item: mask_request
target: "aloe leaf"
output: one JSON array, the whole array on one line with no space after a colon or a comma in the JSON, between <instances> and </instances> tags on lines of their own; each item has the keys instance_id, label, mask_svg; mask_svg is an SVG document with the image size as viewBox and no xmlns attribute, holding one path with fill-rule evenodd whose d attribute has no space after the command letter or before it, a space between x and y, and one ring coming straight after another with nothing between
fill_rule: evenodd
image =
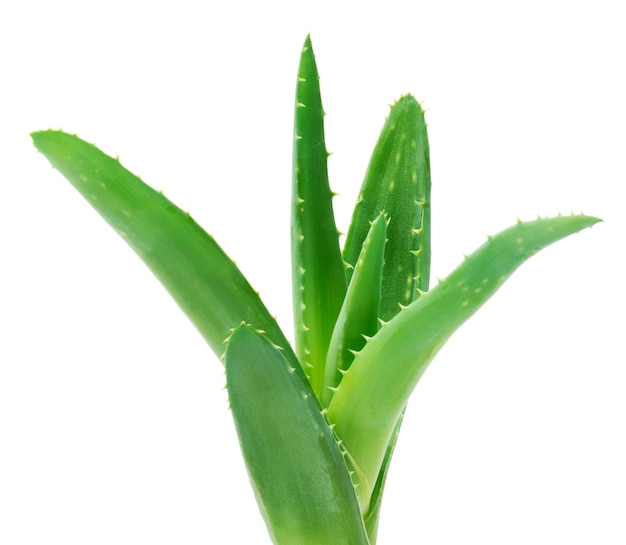
<instances>
[{"instance_id":1,"label":"aloe leaf","mask_svg":"<svg viewBox=\"0 0 626 545\"><path fill-rule=\"evenodd\" d=\"M292 261L293 297L296 351L316 393L320 397L323 386L326 356L334 325L346 291L345 269L339 247L338 234L334 218L327 168L327 156L324 134L324 112L322 107L318 73L310 38L307 36L302 50L297 81L294 131L292 206Z\"/></svg>"},{"instance_id":2,"label":"aloe leaf","mask_svg":"<svg viewBox=\"0 0 626 545\"><path fill-rule=\"evenodd\" d=\"M573 215L525 222L521 222L493 237L466 259L442 282L404 309L375 335L356 356L335 393L328 409L327 416L348 450L367 478L373 482L380 471L393 430L411 393L430 362L449 337L494 294L507 278L527 259L546 246L596 223L600 219L581 215Z\"/></svg>"},{"instance_id":3,"label":"aloe leaf","mask_svg":"<svg viewBox=\"0 0 626 545\"><path fill-rule=\"evenodd\" d=\"M424 114L420 106L412 96L406 94L394 104L384 125L372 155L353 215L343 251L344 260L353 267L369 229L369 225L383 210L389 219L383 273L380 318L387 321L397 314L401 305L408 305L422 291L427 291L430 272L430 175L429 148Z\"/></svg>"},{"instance_id":4,"label":"aloe leaf","mask_svg":"<svg viewBox=\"0 0 626 545\"><path fill-rule=\"evenodd\" d=\"M378 318L380 302L381 280L386 234L386 221L382 213L372 223L355 267L355 271L347 291L345 299L335 325L328 352L325 373L325 386L322 392L321 401L323 406L327 407L332 397L333 392L339 384L343 373L349 368L355 353L363 348L366 337L374 336L379 326Z\"/></svg>"},{"instance_id":5,"label":"aloe leaf","mask_svg":"<svg viewBox=\"0 0 626 545\"><path fill-rule=\"evenodd\" d=\"M321 412L319 403L309 383L265 336L245 325L236 329L229 340L225 360L227 383L231 408L241 447L255 494L273 540L278 545L369 545L353 484L341 451L335 438Z\"/></svg>"},{"instance_id":6,"label":"aloe leaf","mask_svg":"<svg viewBox=\"0 0 626 545\"><path fill-rule=\"evenodd\" d=\"M216 243L191 217L122 166L119 161L108 156L94 146L72 135L59 131L48 130L32 133L33 141L38 150L60 171L95 209L132 248L148 266L176 301L218 356L222 355L224 348L223 342L232 328L244 321L266 331L270 339L290 354L291 349L282 332L257 295L237 267Z\"/></svg>"},{"instance_id":7,"label":"aloe leaf","mask_svg":"<svg viewBox=\"0 0 626 545\"><path fill-rule=\"evenodd\" d=\"M380 316L384 320L389 320L399 312L400 306L408 304L429 288L431 248L430 244L431 192L429 149L426 125L422 108L411 95L402 96L393 106L382 129L370 161L355 209L343 252L347 264L354 265L370 220L383 210L390 219L387 234L388 240L385 252L385 264L383 272ZM401 424L401 416L390 439L380 472L372 492L370 508L366 520L370 541L375 544L379 514L387 472ZM348 269L349 279L352 272Z\"/></svg>"}]
</instances>

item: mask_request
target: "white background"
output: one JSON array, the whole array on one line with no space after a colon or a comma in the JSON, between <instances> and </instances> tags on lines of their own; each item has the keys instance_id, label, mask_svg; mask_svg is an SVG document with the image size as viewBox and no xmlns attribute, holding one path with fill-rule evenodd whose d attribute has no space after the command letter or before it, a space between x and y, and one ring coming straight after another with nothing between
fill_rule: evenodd
<instances>
[{"instance_id":1,"label":"white background","mask_svg":"<svg viewBox=\"0 0 626 545\"><path fill-rule=\"evenodd\" d=\"M310 31L321 75L331 176L339 228L344 231L374 143L392 100L411 91L427 108L433 179L433 274L442 278L485 238L521 218L579 210L604 218L604 223L549 248L524 265L502 289L441 351L412 398L388 483L379 544L626 544L626 379L624 345L624 197L626 144L625 19L619 1L423 2L266 2L108 2L21 1L0 6L0 275L0 544L269 544L248 482L228 409L222 368L200 337L134 254L30 145L29 131L60 127L95 143L193 215L237 262L290 336L289 204L293 99L299 49Z\"/></svg>"}]
</instances>

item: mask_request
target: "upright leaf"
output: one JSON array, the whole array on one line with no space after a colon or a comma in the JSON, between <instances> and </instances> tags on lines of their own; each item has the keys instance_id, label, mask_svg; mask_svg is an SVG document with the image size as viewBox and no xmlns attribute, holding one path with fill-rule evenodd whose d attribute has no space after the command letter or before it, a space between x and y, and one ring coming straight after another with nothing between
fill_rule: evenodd
<instances>
[{"instance_id":1,"label":"upright leaf","mask_svg":"<svg viewBox=\"0 0 626 545\"><path fill-rule=\"evenodd\" d=\"M162 283L218 356L222 355L224 348L223 342L232 329L244 321L266 331L270 339L285 350L296 361L290 347L282 332L255 292L235 265L217 244L191 217L122 166L119 161L108 156L94 146L70 134L50 130L32 133L35 146L69 181L114 230L128 243Z\"/></svg>"},{"instance_id":2,"label":"upright leaf","mask_svg":"<svg viewBox=\"0 0 626 545\"><path fill-rule=\"evenodd\" d=\"M314 390L319 397L323 387L326 356L334 325L346 291L345 271L339 247L338 234L334 218L327 169L327 156L324 135L324 113L322 107L319 84L319 77L309 36L302 50L297 80L294 134L292 208L292 258L293 296L296 348L298 356L310 378Z\"/></svg>"},{"instance_id":3,"label":"upright leaf","mask_svg":"<svg viewBox=\"0 0 626 545\"><path fill-rule=\"evenodd\" d=\"M225 367L231 408L242 450L256 497L274 543L280 545L369 545L353 484L341 451L321 412L319 403L308 382L265 337L247 326L240 326L233 334L228 344Z\"/></svg>"},{"instance_id":4,"label":"upright leaf","mask_svg":"<svg viewBox=\"0 0 626 545\"><path fill-rule=\"evenodd\" d=\"M491 238L469 257L443 281L403 310L376 334L356 356L334 395L327 412L328 418L348 450L367 478L373 482L379 474L393 430L411 393L430 362L449 337L494 294L503 283L524 261L543 248L601 220L585 216L559 217L519 223Z\"/></svg>"},{"instance_id":5,"label":"upright leaf","mask_svg":"<svg viewBox=\"0 0 626 545\"><path fill-rule=\"evenodd\" d=\"M365 241L355 268L355 272L349 287L334 329L328 352L325 374L325 386L322 392L321 402L324 407L328 406L334 391L341 381L341 376L349 367L354 357L354 353L358 351L364 346L367 337L374 336L378 329L379 323L378 318L380 302L381 280L385 243L386 223L385 218L382 213L371 225L370 231Z\"/></svg>"},{"instance_id":6,"label":"upright leaf","mask_svg":"<svg viewBox=\"0 0 626 545\"><path fill-rule=\"evenodd\" d=\"M368 223L383 210L389 219L382 282L380 317L385 321L389 320L399 312L400 306L408 304L428 289L430 272L430 223L431 213L430 198L431 186L428 136L422 108L412 96L407 95L400 98L391 108L372 155L354 212L343 253L345 261L350 265L354 266L368 228ZM370 542L375 543L380 509L387 472L401 424L401 416L390 439L380 472L373 487L370 506L366 519Z\"/></svg>"},{"instance_id":7,"label":"upright leaf","mask_svg":"<svg viewBox=\"0 0 626 545\"><path fill-rule=\"evenodd\" d=\"M420 106L411 95L402 96L392 107L372 155L354 212L343 251L344 259L349 265L354 266L372 221L384 211L389 220L382 281L381 318L386 321L396 315L402 305L407 305L422 291L427 291L430 272L430 177L429 148L424 114Z\"/></svg>"}]
</instances>

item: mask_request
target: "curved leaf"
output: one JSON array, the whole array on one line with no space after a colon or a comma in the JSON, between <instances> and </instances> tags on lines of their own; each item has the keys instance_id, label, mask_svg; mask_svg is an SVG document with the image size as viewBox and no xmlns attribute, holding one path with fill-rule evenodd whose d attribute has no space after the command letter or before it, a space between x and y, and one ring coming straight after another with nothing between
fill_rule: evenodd
<instances>
[{"instance_id":1,"label":"curved leaf","mask_svg":"<svg viewBox=\"0 0 626 545\"><path fill-rule=\"evenodd\" d=\"M439 284L403 310L376 334L356 356L334 395L327 412L328 420L336 425L335 430L356 462L372 483L378 475L394 428L410 395L427 366L449 337L494 294L507 278L527 259L541 249L558 240L592 225L601 220L580 215L521 222L491 238Z\"/></svg>"},{"instance_id":2,"label":"curved leaf","mask_svg":"<svg viewBox=\"0 0 626 545\"><path fill-rule=\"evenodd\" d=\"M232 329L244 321L266 331L272 341L291 354L291 349L282 332L259 298L237 267L216 243L191 217L122 166L119 161L108 156L94 146L72 135L59 131L48 130L32 133L33 141L38 150L63 174L91 205L133 249L152 271L176 301L218 356L222 355L224 348L223 343Z\"/></svg>"}]
</instances>

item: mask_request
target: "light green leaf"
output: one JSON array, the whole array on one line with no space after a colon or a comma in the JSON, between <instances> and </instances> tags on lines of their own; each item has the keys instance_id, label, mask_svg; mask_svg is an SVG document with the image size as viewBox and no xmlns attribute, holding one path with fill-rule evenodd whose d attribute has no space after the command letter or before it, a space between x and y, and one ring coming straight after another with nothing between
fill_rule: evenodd
<instances>
[{"instance_id":1,"label":"light green leaf","mask_svg":"<svg viewBox=\"0 0 626 545\"><path fill-rule=\"evenodd\" d=\"M266 331L270 339L290 354L291 349L282 332L257 295L236 266L216 243L191 217L122 166L119 161L108 156L92 145L75 136L58 131L49 130L32 133L35 146L59 170L93 207L133 249L152 271L176 301L218 356L224 353L224 341L232 329L244 321Z\"/></svg>"},{"instance_id":2,"label":"light green leaf","mask_svg":"<svg viewBox=\"0 0 626 545\"><path fill-rule=\"evenodd\" d=\"M355 490L343 456L335 438L321 412L319 403L309 384L283 354L262 335L246 325L235 330L228 344L225 364L230 403L241 447L256 497L274 543L278 545L369 545Z\"/></svg>"},{"instance_id":3,"label":"light green leaf","mask_svg":"<svg viewBox=\"0 0 626 545\"><path fill-rule=\"evenodd\" d=\"M393 430L410 395L427 366L449 337L494 294L507 278L527 259L546 246L596 223L600 219L579 215L573 215L519 223L491 238L469 257L443 281L403 310L376 334L356 356L334 395L326 415L355 461L369 480L373 482L379 474Z\"/></svg>"}]
</instances>

